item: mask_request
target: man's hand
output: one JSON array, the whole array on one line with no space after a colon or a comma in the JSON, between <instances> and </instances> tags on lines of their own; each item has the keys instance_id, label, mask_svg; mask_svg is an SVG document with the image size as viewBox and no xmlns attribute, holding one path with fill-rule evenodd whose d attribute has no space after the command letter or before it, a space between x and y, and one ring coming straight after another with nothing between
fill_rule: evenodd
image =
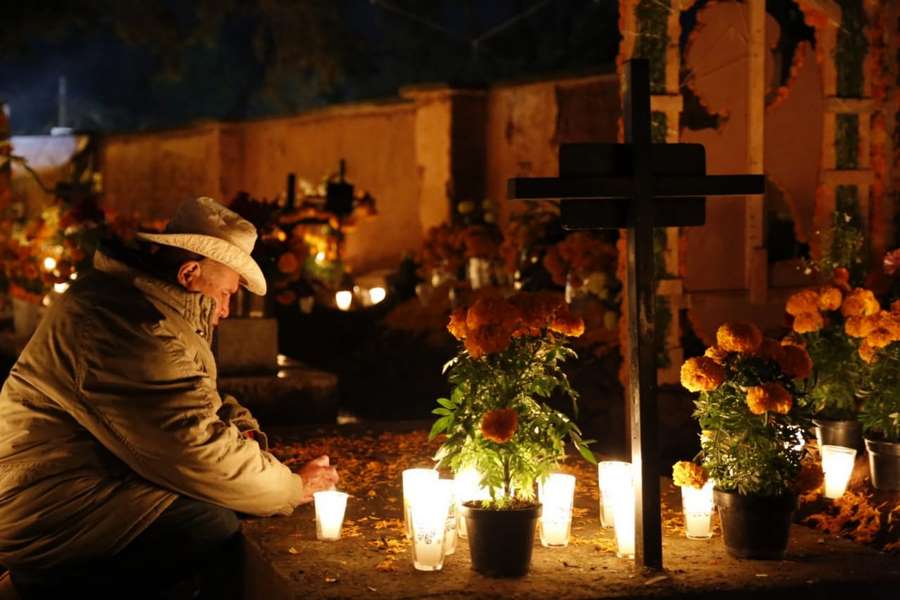
<instances>
[{"instance_id":1,"label":"man's hand","mask_svg":"<svg viewBox=\"0 0 900 600\"><path fill-rule=\"evenodd\" d=\"M335 468L331 466L327 455L323 455L309 462L301 468L298 473L301 477L303 481L303 494L301 498L301 503L307 503L313 501L313 493L320 491L332 489L339 480L339 476Z\"/></svg>"}]
</instances>

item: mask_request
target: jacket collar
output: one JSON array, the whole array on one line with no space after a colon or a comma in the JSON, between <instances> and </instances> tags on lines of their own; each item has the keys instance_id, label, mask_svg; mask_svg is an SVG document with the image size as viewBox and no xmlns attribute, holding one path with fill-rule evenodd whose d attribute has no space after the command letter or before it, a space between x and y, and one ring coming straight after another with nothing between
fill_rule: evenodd
<instances>
[{"instance_id":1,"label":"jacket collar","mask_svg":"<svg viewBox=\"0 0 900 600\"><path fill-rule=\"evenodd\" d=\"M199 292L189 292L180 286L169 283L144 272L110 256L101 250L96 250L94 257L94 268L98 271L130 281L137 288L150 298L163 304L183 316L191 328L209 342L213 329L212 320L216 302Z\"/></svg>"}]
</instances>

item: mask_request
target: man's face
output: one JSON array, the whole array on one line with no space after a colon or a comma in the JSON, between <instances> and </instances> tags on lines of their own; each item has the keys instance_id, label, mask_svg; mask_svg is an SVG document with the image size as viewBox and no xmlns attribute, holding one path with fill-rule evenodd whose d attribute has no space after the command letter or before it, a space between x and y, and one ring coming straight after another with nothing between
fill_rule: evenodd
<instances>
[{"instance_id":1,"label":"man's face","mask_svg":"<svg viewBox=\"0 0 900 600\"><path fill-rule=\"evenodd\" d=\"M238 289L240 278L236 271L218 262L208 259L204 259L198 262L186 263L179 273L179 279L188 291L199 292L215 301L214 313L212 321L213 326L217 326L220 320L228 317L229 311L230 298Z\"/></svg>"}]
</instances>

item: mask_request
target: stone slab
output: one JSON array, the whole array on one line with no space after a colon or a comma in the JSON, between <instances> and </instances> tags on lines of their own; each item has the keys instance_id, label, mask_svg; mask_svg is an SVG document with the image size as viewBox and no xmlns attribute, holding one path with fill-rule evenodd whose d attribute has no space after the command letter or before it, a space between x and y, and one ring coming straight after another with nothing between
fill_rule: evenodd
<instances>
[{"instance_id":1,"label":"stone slab","mask_svg":"<svg viewBox=\"0 0 900 600\"><path fill-rule=\"evenodd\" d=\"M635 572L633 561L617 558L612 530L600 529L595 477L590 466L577 465L578 480L572 542L568 548L545 548L535 543L531 572L525 578L510 580L484 578L471 570L467 542L461 540L456 553L448 558L441 572L418 572L412 568L402 530L399 470L413 464L422 464L433 451L433 442L405 445L392 456L390 449L358 450L358 459L344 460L340 457L350 451L353 431L329 443L342 471L342 487L353 494L348 503L343 539L337 542L316 541L313 506L300 506L291 517L245 520L242 526L245 548L244 593L247 599L284 600L302 598L552 598L575 599L600 598L798 598L829 598L851 595L854 600L865 598L896 599L900 583L900 558L794 524L785 561L742 561L727 556L719 532L709 541L692 541L683 537L678 490L664 477L664 572ZM387 477L371 479L364 472L380 469Z\"/></svg>"}]
</instances>

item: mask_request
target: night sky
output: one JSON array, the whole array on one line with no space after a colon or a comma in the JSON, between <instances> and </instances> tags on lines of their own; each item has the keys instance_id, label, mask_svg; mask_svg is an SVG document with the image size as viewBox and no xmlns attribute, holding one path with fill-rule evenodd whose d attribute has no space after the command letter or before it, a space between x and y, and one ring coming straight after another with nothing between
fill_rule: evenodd
<instances>
[{"instance_id":1,"label":"night sky","mask_svg":"<svg viewBox=\"0 0 900 600\"><path fill-rule=\"evenodd\" d=\"M418 83L447 82L459 85L482 85L499 81L610 69L618 48L617 0L103 0L72 2L2 0L5 25L0 36L0 99L10 106L14 134L45 134L57 123L58 78L65 75L68 91L67 124L79 130L110 132L173 127L204 119L243 119L291 113L321 105L395 96L399 87Z\"/></svg>"}]
</instances>

